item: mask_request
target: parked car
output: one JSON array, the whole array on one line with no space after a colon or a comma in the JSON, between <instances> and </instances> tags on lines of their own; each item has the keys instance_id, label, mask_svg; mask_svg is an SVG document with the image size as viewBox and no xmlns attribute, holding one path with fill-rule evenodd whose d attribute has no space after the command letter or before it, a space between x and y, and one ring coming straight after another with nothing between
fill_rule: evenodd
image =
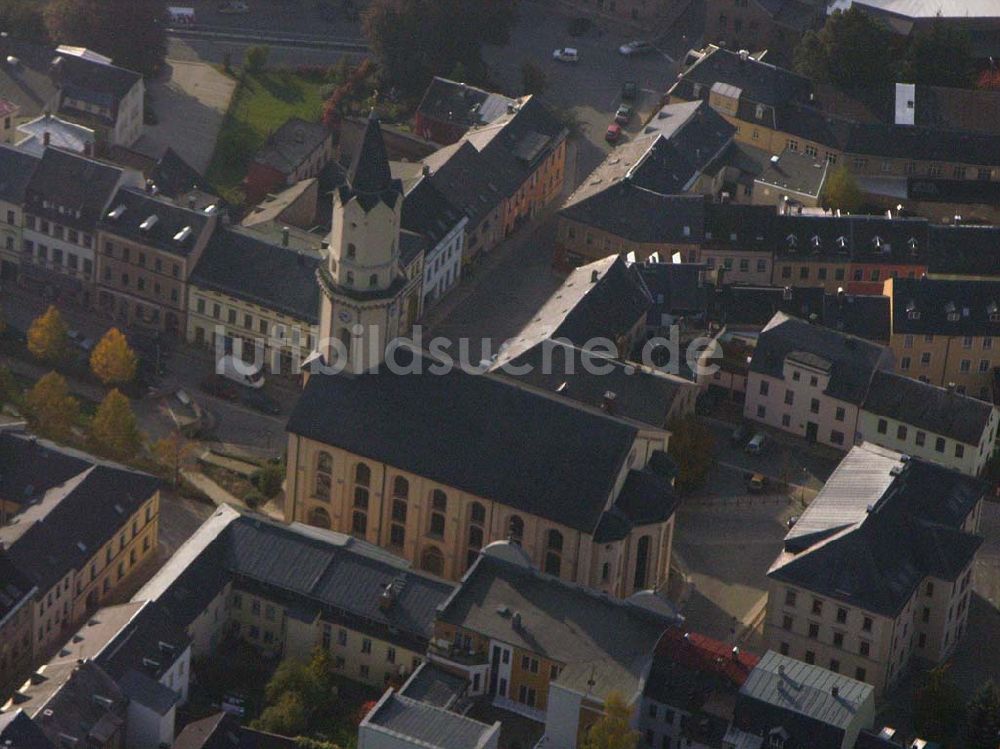
<instances>
[{"instance_id":1,"label":"parked car","mask_svg":"<svg viewBox=\"0 0 1000 749\"><path fill-rule=\"evenodd\" d=\"M575 48L566 47L554 50L552 55L553 59L563 62L574 63L578 62L579 59L578 50Z\"/></svg>"},{"instance_id":2,"label":"parked car","mask_svg":"<svg viewBox=\"0 0 1000 749\"><path fill-rule=\"evenodd\" d=\"M605 140L610 143L613 144L617 143L621 138L622 131L620 125L613 121L608 127L605 136Z\"/></svg>"},{"instance_id":3,"label":"parked car","mask_svg":"<svg viewBox=\"0 0 1000 749\"><path fill-rule=\"evenodd\" d=\"M632 117L633 113L633 108L627 104L621 104L618 108L615 115L615 122L623 126L628 124Z\"/></svg>"},{"instance_id":4,"label":"parked car","mask_svg":"<svg viewBox=\"0 0 1000 749\"><path fill-rule=\"evenodd\" d=\"M656 50L651 43L647 41L634 40L619 47L619 53L625 56L636 56L649 53Z\"/></svg>"},{"instance_id":5,"label":"parked car","mask_svg":"<svg viewBox=\"0 0 1000 749\"><path fill-rule=\"evenodd\" d=\"M758 455L763 452L767 443L766 435L762 432L757 432L747 444L745 448L746 452L752 455Z\"/></svg>"},{"instance_id":6,"label":"parked car","mask_svg":"<svg viewBox=\"0 0 1000 749\"><path fill-rule=\"evenodd\" d=\"M280 415L281 411L280 404L273 398L260 390L251 390L244 393L242 399L244 404L253 409L262 413L273 415Z\"/></svg>"},{"instance_id":7,"label":"parked car","mask_svg":"<svg viewBox=\"0 0 1000 749\"><path fill-rule=\"evenodd\" d=\"M226 355L219 360L216 367L216 374L246 387L257 389L264 386L263 366L247 363L232 355Z\"/></svg>"},{"instance_id":8,"label":"parked car","mask_svg":"<svg viewBox=\"0 0 1000 749\"><path fill-rule=\"evenodd\" d=\"M638 85L636 81L626 81L622 84L621 97L624 102L634 102L638 97Z\"/></svg>"},{"instance_id":9,"label":"parked car","mask_svg":"<svg viewBox=\"0 0 1000 749\"><path fill-rule=\"evenodd\" d=\"M790 516L786 522L786 525L789 530L797 523L799 519L799 515Z\"/></svg>"},{"instance_id":10,"label":"parked car","mask_svg":"<svg viewBox=\"0 0 1000 749\"><path fill-rule=\"evenodd\" d=\"M213 374L203 379L199 385L200 389L205 393L224 400L233 401L239 400L239 393L233 383L219 375Z\"/></svg>"},{"instance_id":11,"label":"parked car","mask_svg":"<svg viewBox=\"0 0 1000 749\"><path fill-rule=\"evenodd\" d=\"M218 5L218 12L224 14L244 14L249 12L249 5L241 0L228 0Z\"/></svg>"},{"instance_id":12,"label":"parked car","mask_svg":"<svg viewBox=\"0 0 1000 749\"><path fill-rule=\"evenodd\" d=\"M747 491L750 493L760 493L764 490L768 483L767 477L760 473L753 473L748 477L746 484Z\"/></svg>"},{"instance_id":13,"label":"parked car","mask_svg":"<svg viewBox=\"0 0 1000 749\"><path fill-rule=\"evenodd\" d=\"M750 426L745 423L740 423L733 431L731 435L731 441L733 445L744 445L750 435Z\"/></svg>"}]
</instances>

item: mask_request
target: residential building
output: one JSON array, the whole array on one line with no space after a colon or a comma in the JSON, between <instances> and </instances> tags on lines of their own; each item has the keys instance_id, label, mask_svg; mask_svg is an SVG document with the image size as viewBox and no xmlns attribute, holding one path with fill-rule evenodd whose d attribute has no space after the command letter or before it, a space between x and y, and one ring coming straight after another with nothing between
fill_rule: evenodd
<instances>
[{"instance_id":1,"label":"residential building","mask_svg":"<svg viewBox=\"0 0 1000 749\"><path fill-rule=\"evenodd\" d=\"M239 718L227 712L221 711L215 714L187 724L172 744L172 749L299 749L299 742L296 738L280 736L274 733L259 731L241 724Z\"/></svg>"},{"instance_id":2,"label":"residential building","mask_svg":"<svg viewBox=\"0 0 1000 749\"><path fill-rule=\"evenodd\" d=\"M172 623L188 632L193 657L211 653L223 636L234 636L272 656L307 658L315 647L328 649L336 672L352 680L382 688L389 680L411 673L423 659L433 631L436 607L449 597L454 585L410 569L406 562L356 538L299 524L284 525L222 505L134 597L134 601L154 600Z\"/></svg>"},{"instance_id":3,"label":"residential building","mask_svg":"<svg viewBox=\"0 0 1000 749\"><path fill-rule=\"evenodd\" d=\"M1000 330L1000 282L989 280L975 281L890 278L884 284L884 294L890 298L891 322L890 346L901 373L938 386L954 385L958 393L967 393L984 400L995 400L995 370L999 363L993 356L993 343Z\"/></svg>"},{"instance_id":4,"label":"residential building","mask_svg":"<svg viewBox=\"0 0 1000 749\"><path fill-rule=\"evenodd\" d=\"M873 375L859 418L858 438L907 454L940 464L971 476L980 476L993 454L1000 412L993 404L970 396L957 393L954 389L935 386L898 374L877 370Z\"/></svg>"},{"instance_id":5,"label":"residential building","mask_svg":"<svg viewBox=\"0 0 1000 749\"><path fill-rule=\"evenodd\" d=\"M892 358L889 350L881 346L788 316L779 311L760 333L749 369L743 413L745 417L825 445L846 449L854 444L859 422L859 414L875 371L892 369Z\"/></svg>"},{"instance_id":6,"label":"residential building","mask_svg":"<svg viewBox=\"0 0 1000 749\"><path fill-rule=\"evenodd\" d=\"M735 50L766 50L770 59L777 55L790 60L795 47L804 32L821 24L826 6L814 0L739 0L735 3L724 0L709 0L705 11L706 25L705 40Z\"/></svg>"},{"instance_id":7,"label":"residential building","mask_svg":"<svg viewBox=\"0 0 1000 749\"><path fill-rule=\"evenodd\" d=\"M850 294L839 291L835 294L824 294L820 319L824 326L883 345L888 345L890 338L890 299L880 294Z\"/></svg>"},{"instance_id":8,"label":"residential building","mask_svg":"<svg viewBox=\"0 0 1000 749\"><path fill-rule=\"evenodd\" d=\"M32 651L33 613L33 600L38 589L26 574L22 573L7 555L0 553L0 579L4 581L3 597L0 601L0 700L16 689L24 675L30 672L33 665Z\"/></svg>"},{"instance_id":9,"label":"residential building","mask_svg":"<svg viewBox=\"0 0 1000 749\"><path fill-rule=\"evenodd\" d=\"M470 128L489 124L516 104L516 100L457 81L435 76L428 86L414 115L414 130L420 136L441 146L447 146L459 140Z\"/></svg>"},{"instance_id":10,"label":"residential building","mask_svg":"<svg viewBox=\"0 0 1000 749\"><path fill-rule=\"evenodd\" d=\"M768 572L768 600L764 632L768 647L798 660L827 667L873 685L877 697L892 688L907 671L914 656L934 664L948 659L966 629L974 561L983 538L976 536L986 484L956 471L866 443L851 449L786 536L782 550Z\"/></svg>"},{"instance_id":11,"label":"residential building","mask_svg":"<svg viewBox=\"0 0 1000 749\"><path fill-rule=\"evenodd\" d=\"M12 712L28 716L53 747L86 746L95 749L119 749L126 745L126 725L128 710L128 699L111 677L92 661L72 661L42 667L4 707L3 715Z\"/></svg>"},{"instance_id":12,"label":"residential building","mask_svg":"<svg viewBox=\"0 0 1000 749\"><path fill-rule=\"evenodd\" d=\"M23 749L56 749L38 726L24 711L19 709L0 714L0 744Z\"/></svg>"},{"instance_id":13,"label":"residential building","mask_svg":"<svg viewBox=\"0 0 1000 749\"><path fill-rule=\"evenodd\" d=\"M807 153L786 149L779 155L771 156L767 166L759 176L755 178L752 201L753 205L773 205L788 209L798 206L813 208L820 207L821 198L829 168L829 163Z\"/></svg>"},{"instance_id":14,"label":"residential building","mask_svg":"<svg viewBox=\"0 0 1000 749\"><path fill-rule=\"evenodd\" d=\"M138 186L140 175L83 156L48 147L41 158L25 189L24 226L22 234L21 281L32 287L49 288L89 307L95 298L95 237L99 221L107 214L110 202L122 186Z\"/></svg>"},{"instance_id":15,"label":"residential building","mask_svg":"<svg viewBox=\"0 0 1000 749\"><path fill-rule=\"evenodd\" d=\"M17 461L17 468L4 483L24 504L22 510L0 528L2 553L35 590L30 605L32 662L37 664L47 657L85 617L132 580L135 568L156 552L158 540L159 480L146 474L22 434L6 432L0 435L3 451ZM19 675L4 672L0 677L4 682Z\"/></svg>"},{"instance_id":16,"label":"residential building","mask_svg":"<svg viewBox=\"0 0 1000 749\"><path fill-rule=\"evenodd\" d=\"M646 335L669 334L671 326L677 325L689 328L703 328L708 313L710 297L715 288L706 264L696 263L658 262L659 258L655 256L639 266L639 270L649 290L652 302L646 318Z\"/></svg>"},{"instance_id":17,"label":"residential building","mask_svg":"<svg viewBox=\"0 0 1000 749\"><path fill-rule=\"evenodd\" d=\"M423 289L418 317L448 292L460 280L466 227L469 219L460 210L451 204L426 176L422 176L418 182L405 193L400 220L402 229L421 236L425 240Z\"/></svg>"},{"instance_id":18,"label":"residential building","mask_svg":"<svg viewBox=\"0 0 1000 749\"><path fill-rule=\"evenodd\" d=\"M981 226L943 225L930 227L930 249L927 274L929 279L940 280L989 280L996 276L996 268L1000 267L1000 226Z\"/></svg>"},{"instance_id":19,"label":"residential building","mask_svg":"<svg viewBox=\"0 0 1000 749\"><path fill-rule=\"evenodd\" d=\"M246 202L251 205L261 202L268 194L278 192L303 180L318 176L323 169L333 158L332 134L322 123L310 122L294 117L289 120L268 137L266 144L250 163L245 181Z\"/></svg>"},{"instance_id":20,"label":"residential building","mask_svg":"<svg viewBox=\"0 0 1000 749\"><path fill-rule=\"evenodd\" d=\"M169 621L153 602L133 602L102 608L90 616L78 631L66 641L58 653L26 683L47 682L51 674L61 673L78 664L91 664L114 682L127 700L124 745L138 749L156 749L174 740L176 708L187 700L190 665L190 643L184 631ZM26 698L30 699L32 690L28 685L12 697L11 706L22 706ZM83 699L90 702L93 696L84 694ZM67 700L66 709L73 709Z\"/></svg>"},{"instance_id":21,"label":"residential building","mask_svg":"<svg viewBox=\"0 0 1000 749\"><path fill-rule=\"evenodd\" d=\"M742 205L723 203L707 203L704 207L704 227L701 245L695 256L711 271L716 271L717 285L735 284L753 286L770 286L773 274L772 226L776 213L772 206Z\"/></svg>"},{"instance_id":22,"label":"residential building","mask_svg":"<svg viewBox=\"0 0 1000 749\"><path fill-rule=\"evenodd\" d=\"M47 112L36 118L17 126L18 139L16 145L19 150L28 152L39 158L43 155L44 149L50 146L89 156L93 155L95 150L95 133L92 129L64 120Z\"/></svg>"},{"instance_id":23,"label":"residential building","mask_svg":"<svg viewBox=\"0 0 1000 749\"><path fill-rule=\"evenodd\" d=\"M268 366L273 373L293 374L319 340L319 290L316 283L316 273L322 261L317 253L291 249L259 239L250 230L224 226L212 233L189 279L186 337L189 342L211 348L220 356L225 353L234 353L246 360Z\"/></svg>"},{"instance_id":24,"label":"residential building","mask_svg":"<svg viewBox=\"0 0 1000 749\"><path fill-rule=\"evenodd\" d=\"M451 749L498 749L501 726L499 720L489 725L451 711L410 698L388 689L358 726L358 749L401 749L405 747Z\"/></svg>"},{"instance_id":25,"label":"residential building","mask_svg":"<svg viewBox=\"0 0 1000 749\"><path fill-rule=\"evenodd\" d=\"M806 663L768 650L740 687L732 729L726 735L723 746L779 746L791 749L806 747L817 749L854 749L858 737L873 724L875 711L874 690L870 685L820 666Z\"/></svg>"},{"instance_id":26,"label":"residential building","mask_svg":"<svg viewBox=\"0 0 1000 749\"><path fill-rule=\"evenodd\" d=\"M676 627L665 630L656 646L650 671L643 687L642 696L636 711L637 727L648 747L690 747L697 749L721 746L732 721L737 695L758 661L758 656L700 634Z\"/></svg>"},{"instance_id":27,"label":"residential building","mask_svg":"<svg viewBox=\"0 0 1000 749\"><path fill-rule=\"evenodd\" d=\"M123 326L148 328L174 335L183 334L187 327L188 281L216 228L218 213L216 208L197 210L179 206L154 194L149 185L145 191L133 188L120 188L109 203L110 208L98 223L96 263L97 292L96 307Z\"/></svg>"},{"instance_id":28,"label":"residential building","mask_svg":"<svg viewBox=\"0 0 1000 749\"><path fill-rule=\"evenodd\" d=\"M497 708L519 714L545 726L544 742L560 749L577 745L578 737L603 715L605 698L615 691L634 709L648 675L657 641L678 619L663 597L649 591L622 601L535 570L523 548L512 542L497 542L485 548L452 596L439 609L429 659L443 669L466 677L469 696L482 695Z\"/></svg>"},{"instance_id":29,"label":"residential building","mask_svg":"<svg viewBox=\"0 0 1000 749\"><path fill-rule=\"evenodd\" d=\"M16 138L16 131L13 127L14 120L16 119L20 110L20 106L12 101L0 98L0 140L5 144L12 144Z\"/></svg>"},{"instance_id":30,"label":"residential building","mask_svg":"<svg viewBox=\"0 0 1000 749\"><path fill-rule=\"evenodd\" d=\"M4 280L12 280L17 278L22 256L22 238L23 210L26 188L40 159L31 155L5 145L0 145L0 277Z\"/></svg>"},{"instance_id":31,"label":"residential building","mask_svg":"<svg viewBox=\"0 0 1000 749\"><path fill-rule=\"evenodd\" d=\"M469 213L465 259L470 262L478 253L489 250L526 222L537 216L560 196L564 181L567 130L537 98L529 95L516 100L505 112L490 123L472 128L457 142L426 157L422 163L429 167L431 180L449 202ZM480 172L468 181L471 172ZM483 205L473 207L477 201Z\"/></svg>"},{"instance_id":32,"label":"residential building","mask_svg":"<svg viewBox=\"0 0 1000 749\"><path fill-rule=\"evenodd\" d=\"M248 228L257 228L269 225L282 228L291 227L308 230L316 226L319 198L319 179L314 177L303 180L275 194L267 196L263 202L253 207L243 219L241 225Z\"/></svg>"}]
</instances>

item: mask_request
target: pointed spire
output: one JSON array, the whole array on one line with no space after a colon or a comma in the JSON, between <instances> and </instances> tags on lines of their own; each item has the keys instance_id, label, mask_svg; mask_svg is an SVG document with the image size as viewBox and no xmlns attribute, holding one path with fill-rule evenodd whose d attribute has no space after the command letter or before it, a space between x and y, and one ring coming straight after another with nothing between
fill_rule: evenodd
<instances>
[{"instance_id":1,"label":"pointed spire","mask_svg":"<svg viewBox=\"0 0 1000 749\"><path fill-rule=\"evenodd\" d=\"M359 149L355 156L348 173L348 181L352 192L357 195L363 207L367 210L379 200L394 201L394 193L401 192L401 186L392 177L379 120L373 107L370 113Z\"/></svg>"}]
</instances>

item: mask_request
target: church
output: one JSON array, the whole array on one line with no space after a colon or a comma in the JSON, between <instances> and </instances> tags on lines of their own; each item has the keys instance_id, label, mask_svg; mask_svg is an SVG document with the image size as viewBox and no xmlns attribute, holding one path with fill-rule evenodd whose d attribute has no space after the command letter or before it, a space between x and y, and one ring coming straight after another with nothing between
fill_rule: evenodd
<instances>
[{"instance_id":1,"label":"church","mask_svg":"<svg viewBox=\"0 0 1000 749\"><path fill-rule=\"evenodd\" d=\"M536 566L549 574L621 597L664 586L668 576L676 502L665 453L670 434L665 429L635 422L597 404L578 402L505 376L476 374L455 368L443 373L434 370L429 352L397 351L394 360L408 359L410 374L384 365L385 344L410 329L417 306L413 301L414 280L403 271L400 224L403 188L392 176L378 120L372 116L344 184L334 195L329 257L316 273L321 292L320 358L339 365L335 373L311 374L289 420L285 518L350 534L384 548L433 574L456 581L464 574L489 542L508 539L520 544Z\"/></svg>"}]
</instances>

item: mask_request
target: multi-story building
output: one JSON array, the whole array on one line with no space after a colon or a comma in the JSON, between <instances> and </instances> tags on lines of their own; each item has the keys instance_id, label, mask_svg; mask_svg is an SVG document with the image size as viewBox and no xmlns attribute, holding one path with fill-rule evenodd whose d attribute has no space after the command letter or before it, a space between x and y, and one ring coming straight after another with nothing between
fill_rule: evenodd
<instances>
[{"instance_id":1,"label":"multi-story building","mask_svg":"<svg viewBox=\"0 0 1000 749\"><path fill-rule=\"evenodd\" d=\"M299 118L292 118L270 135L263 149L251 160L245 180L246 202L251 205L261 202L268 194L280 191L305 179L316 177L333 158L332 134L322 123L304 121Z\"/></svg>"},{"instance_id":2,"label":"multi-story building","mask_svg":"<svg viewBox=\"0 0 1000 749\"><path fill-rule=\"evenodd\" d=\"M4 698L16 688L25 674L30 673L32 666L33 601L38 587L4 554L0 552L0 577L4 582L4 596L0 601L0 700Z\"/></svg>"},{"instance_id":3,"label":"multi-story building","mask_svg":"<svg viewBox=\"0 0 1000 749\"><path fill-rule=\"evenodd\" d=\"M274 373L292 374L318 342L319 291L316 282L316 271L321 261L317 253L292 249L259 239L249 230L226 227L216 230L210 237L189 281L186 333L188 342L212 348L220 355L234 352L246 360L269 366Z\"/></svg>"},{"instance_id":4,"label":"multi-story building","mask_svg":"<svg viewBox=\"0 0 1000 749\"><path fill-rule=\"evenodd\" d=\"M419 235L425 240L421 302L417 317L441 298L460 281L466 226L469 218L451 204L426 176L422 176L406 193L403 201L400 223L403 230Z\"/></svg>"},{"instance_id":5,"label":"multi-story building","mask_svg":"<svg viewBox=\"0 0 1000 749\"><path fill-rule=\"evenodd\" d=\"M109 205L120 187L131 184L136 187L142 179L138 173L54 148L47 148L25 188L24 223L22 238L21 280L31 285L49 288L68 295L85 306L90 306L95 297L96 263L95 239L98 223L109 209Z\"/></svg>"},{"instance_id":6,"label":"multi-story building","mask_svg":"<svg viewBox=\"0 0 1000 749\"><path fill-rule=\"evenodd\" d=\"M26 188L32 176L39 159L31 154L3 145L0 149L0 280L16 280L21 261L22 249L22 240L23 208Z\"/></svg>"},{"instance_id":7,"label":"multi-story building","mask_svg":"<svg viewBox=\"0 0 1000 749\"><path fill-rule=\"evenodd\" d=\"M891 689L906 672L913 657L936 664L948 658L966 629L975 555L982 541L977 533L986 484L953 470L867 443L852 448L785 538L783 548L768 572L768 601L765 619L765 637L769 648L810 664L817 664L873 685L877 696Z\"/></svg>"},{"instance_id":8,"label":"multi-story building","mask_svg":"<svg viewBox=\"0 0 1000 749\"><path fill-rule=\"evenodd\" d=\"M654 648L665 631L676 623L677 617L665 600L649 591L621 601L535 570L521 546L510 542L496 542L483 550L453 595L439 608L429 658L436 666L466 678L468 697L481 696L498 708L514 712L545 725L545 742L556 747L576 746L578 738L604 713L604 700L616 692L634 709L652 660Z\"/></svg>"},{"instance_id":9,"label":"multi-story building","mask_svg":"<svg viewBox=\"0 0 1000 749\"><path fill-rule=\"evenodd\" d=\"M406 562L356 538L297 524L283 525L223 506L197 530L166 565L132 598L136 601L154 600L176 626L183 628L191 639L193 656L209 654L223 636L235 636L268 654L307 659L315 647L328 649L336 671L350 679L379 687L414 670L422 660L433 632L435 611L451 595L454 585L410 569Z\"/></svg>"},{"instance_id":10,"label":"multi-story building","mask_svg":"<svg viewBox=\"0 0 1000 749\"><path fill-rule=\"evenodd\" d=\"M750 673L740 688L735 707L733 725L724 738L722 746L731 749L748 746L790 747L809 747L813 749L855 749L859 736L873 725L875 710L875 691L871 685L817 665L805 663L769 650Z\"/></svg>"},{"instance_id":11,"label":"multi-story building","mask_svg":"<svg viewBox=\"0 0 1000 749\"><path fill-rule=\"evenodd\" d=\"M643 736L647 747L690 747L694 749L707 749L721 746L732 721L737 694L758 663L758 656L700 634L671 627L664 632L654 650L653 659L636 712L637 728Z\"/></svg>"},{"instance_id":12,"label":"multi-story building","mask_svg":"<svg viewBox=\"0 0 1000 749\"><path fill-rule=\"evenodd\" d=\"M98 224L96 261L97 307L122 325L146 327L176 335L185 332L187 320L187 282L215 229L218 210L193 210L157 197L150 183L145 191L133 188L119 189L110 202L110 209Z\"/></svg>"},{"instance_id":13,"label":"multi-story building","mask_svg":"<svg viewBox=\"0 0 1000 749\"><path fill-rule=\"evenodd\" d=\"M994 341L1000 332L1000 282L989 280L943 280L926 278L914 279L890 278L884 283L884 294L890 298L891 324L890 346L897 362L897 370L903 374L940 386L954 386L958 393L966 393L985 400L994 400L996 392L996 371L1000 361L994 357Z\"/></svg>"},{"instance_id":14,"label":"multi-story building","mask_svg":"<svg viewBox=\"0 0 1000 749\"><path fill-rule=\"evenodd\" d=\"M746 386L746 396L743 413L746 417L819 443L845 450L855 443L860 411L874 373L881 369L891 369L892 357L887 349L867 341L800 320L778 312L760 333L750 366Z\"/></svg>"},{"instance_id":15,"label":"multi-story building","mask_svg":"<svg viewBox=\"0 0 1000 749\"><path fill-rule=\"evenodd\" d=\"M927 272L928 278L938 280L986 280L994 278L1000 265L1000 226L968 226L952 224L951 225L930 226L930 252Z\"/></svg>"},{"instance_id":16,"label":"multi-story building","mask_svg":"<svg viewBox=\"0 0 1000 749\"><path fill-rule=\"evenodd\" d=\"M498 93L489 92L465 83L435 76L428 86L414 115L414 131L420 136L441 146L446 146L456 142L471 128L488 124L507 111L508 107L515 105L517 101Z\"/></svg>"},{"instance_id":17,"label":"multi-story building","mask_svg":"<svg viewBox=\"0 0 1000 749\"><path fill-rule=\"evenodd\" d=\"M770 286L773 274L772 225L776 215L774 208L769 206L705 203L704 208L704 227L700 247L693 255L709 269L717 271L718 285L731 284L755 286Z\"/></svg>"},{"instance_id":18,"label":"multi-story building","mask_svg":"<svg viewBox=\"0 0 1000 749\"><path fill-rule=\"evenodd\" d=\"M362 720L358 727L358 749L402 749L409 747L420 749L430 746L452 749L471 747L475 749L498 749L501 726L500 721L486 724L436 705L408 697L389 688Z\"/></svg>"},{"instance_id":19,"label":"multi-story building","mask_svg":"<svg viewBox=\"0 0 1000 749\"><path fill-rule=\"evenodd\" d=\"M779 55L789 59L804 31L821 24L826 5L815 0L781 0L774 2L762 0L710 0L706 5L705 16L706 23L705 40L736 50L747 49L752 51L766 50L769 58Z\"/></svg>"},{"instance_id":20,"label":"multi-story building","mask_svg":"<svg viewBox=\"0 0 1000 749\"><path fill-rule=\"evenodd\" d=\"M972 476L979 476L993 455L1000 412L993 404L968 395L958 394L954 389L930 385L899 374L877 371L873 374L857 425L858 438L907 454L937 463Z\"/></svg>"},{"instance_id":21,"label":"multi-story building","mask_svg":"<svg viewBox=\"0 0 1000 749\"><path fill-rule=\"evenodd\" d=\"M22 510L0 530L3 553L35 591L30 604L32 662L37 663L48 656L80 621L131 581L136 566L156 552L158 536L159 482L154 477L22 434L0 433L4 453L16 461L17 469L4 479L5 492L15 490L24 503ZM5 671L0 677L4 682L16 676Z\"/></svg>"}]
</instances>

